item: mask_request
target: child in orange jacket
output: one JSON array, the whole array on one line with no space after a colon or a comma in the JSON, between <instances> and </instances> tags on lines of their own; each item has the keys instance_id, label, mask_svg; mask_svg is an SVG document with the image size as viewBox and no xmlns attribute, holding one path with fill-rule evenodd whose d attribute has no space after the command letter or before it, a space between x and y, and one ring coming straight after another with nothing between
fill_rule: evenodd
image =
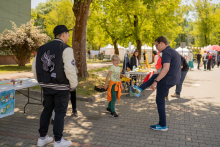
<instances>
[{"instance_id":1,"label":"child in orange jacket","mask_svg":"<svg viewBox=\"0 0 220 147\"><path fill-rule=\"evenodd\" d=\"M109 77L110 77L109 87L107 91L108 95L107 98L109 102L108 106L109 107L105 109L110 112L113 117L119 117L115 111L115 105L116 99L118 99L118 103L121 95L122 86L120 76L120 67L118 66L120 62L120 59L118 55L113 55L112 57L112 61L113 65L110 68L107 76L106 79L104 88L107 89L107 85Z\"/></svg>"}]
</instances>

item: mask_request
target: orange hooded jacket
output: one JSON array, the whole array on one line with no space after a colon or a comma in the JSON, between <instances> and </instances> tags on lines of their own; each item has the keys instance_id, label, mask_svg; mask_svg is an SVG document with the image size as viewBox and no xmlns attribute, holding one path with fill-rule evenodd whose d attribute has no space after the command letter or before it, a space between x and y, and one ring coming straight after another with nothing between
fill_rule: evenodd
<instances>
[{"instance_id":1,"label":"orange hooded jacket","mask_svg":"<svg viewBox=\"0 0 220 147\"><path fill-rule=\"evenodd\" d=\"M119 92L117 94L118 103L121 95L121 82L119 81L115 82L110 80L109 85L109 89L108 87L107 92L108 96L107 94L107 100L110 102L112 100L111 91L113 85L115 84L115 91Z\"/></svg>"}]
</instances>

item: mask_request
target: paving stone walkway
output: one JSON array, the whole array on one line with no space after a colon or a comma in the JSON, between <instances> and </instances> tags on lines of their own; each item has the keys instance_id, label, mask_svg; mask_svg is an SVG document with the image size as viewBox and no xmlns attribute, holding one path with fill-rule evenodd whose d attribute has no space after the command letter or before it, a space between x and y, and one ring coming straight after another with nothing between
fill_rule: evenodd
<instances>
[{"instance_id":1,"label":"paving stone walkway","mask_svg":"<svg viewBox=\"0 0 220 147\"><path fill-rule=\"evenodd\" d=\"M157 93L149 90L145 90L145 96L138 98L122 96L120 102L116 104L116 110L120 116L119 118L112 118L109 113L105 112L108 103L105 98L95 103L81 102L77 102L77 106L79 117L71 117L71 105L69 104L67 115L65 118L65 123L64 138L73 141L73 147L124 147L220 147L220 84L220 68L216 68L212 71L206 71L193 69L193 71L189 71L185 80L180 98L172 98L170 95L174 93L175 89L174 87L170 89L169 100L166 101L166 107L167 123L169 130L166 132L154 131L149 128L150 125L158 123L158 119L157 108L155 102L155 94ZM0 119L0 147L11 147L20 146L35 147L38 139L39 120L40 114L42 110L42 106L34 105L28 105L26 108L26 114L23 113L23 107L26 103L27 99L21 95L16 95L16 106L14 115ZM51 137L53 133L52 131L53 127L51 124L48 133ZM52 143L48 145L48 147L53 147Z\"/></svg>"}]
</instances>

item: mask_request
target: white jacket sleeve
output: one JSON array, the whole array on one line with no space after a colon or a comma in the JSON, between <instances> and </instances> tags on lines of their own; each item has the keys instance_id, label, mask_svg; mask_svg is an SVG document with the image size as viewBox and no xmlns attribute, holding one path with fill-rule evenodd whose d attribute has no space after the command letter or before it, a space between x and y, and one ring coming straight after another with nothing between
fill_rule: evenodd
<instances>
[{"instance_id":1,"label":"white jacket sleeve","mask_svg":"<svg viewBox=\"0 0 220 147\"><path fill-rule=\"evenodd\" d=\"M78 86L77 71L78 71L75 65L75 61L73 51L73 49L69 47L65 49L63 53L63 54L62 58L63 56L64 67L64 71L68 80L69 80L70 84L70 88L72 89L76 88L77 84Z\"/></svg>"},{"instance_id":2,"label":"white jacket sleeve","mask_svg":"<svg viewBox=\"0 0 220 147\"><path fill-rule=\"evenodd\" d=\"M36 55L32 63L32 71L34 75L34 77L37 81L36 67L36 61L37 55Z\"/></svg>"}]
</instances>

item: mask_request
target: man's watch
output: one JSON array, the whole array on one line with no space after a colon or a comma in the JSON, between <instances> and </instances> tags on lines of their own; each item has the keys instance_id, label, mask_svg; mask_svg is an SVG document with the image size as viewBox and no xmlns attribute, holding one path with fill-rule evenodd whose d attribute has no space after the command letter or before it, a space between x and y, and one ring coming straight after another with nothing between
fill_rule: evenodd
<instances>
[{"instance_id":1,"label":"man's watch","mask_svg":"<svg viewBox=\"0 0 220 147\"><path fill-rule=\"evenodd\" d=\"M160 81L158 81L155 79L154 78L154 82L158 83Z\"/></svg>"}]
</instances>

